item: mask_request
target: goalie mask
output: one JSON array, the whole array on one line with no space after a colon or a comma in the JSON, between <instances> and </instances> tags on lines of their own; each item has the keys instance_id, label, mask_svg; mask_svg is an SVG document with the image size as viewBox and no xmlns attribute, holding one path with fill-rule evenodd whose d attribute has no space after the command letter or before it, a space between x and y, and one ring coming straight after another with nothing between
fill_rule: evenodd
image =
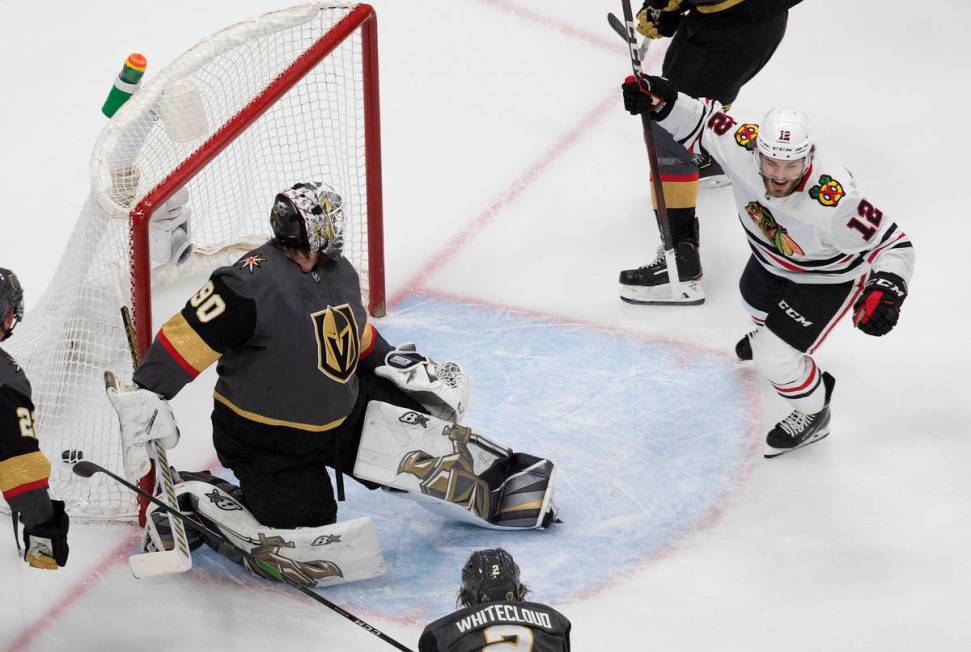
<instances>
[{"instance_id":1,"label":"goalie mask","mask_svg":"<svg viewBox=\"0 0 971 652\"><path fill-rule=\"evenodd\" d=\"M502 548L475 551L462 569L462 588L460 592L460 602L469 605L500 601L511 601L522 600L527 592L520 582L520 569L510 554Z\"/></svg>"},{"instance_id":2,"label":"goalie mask","mask_svg":"<svg viewBox=\"0 0 971 652\"><path fill-rule=\"evenodd\" d=\"M275 239L282 245L289 248L304 251L319 251L331 258L339 258L343 245L343 232L344 224L342 199L331 186L317 182L299 183L281 192L276 196L271 213L271 224Z\"/></svg>"},{"instance_id":3,"label":"goalie mask","mask_svg":"<svg viewBox=\"0 0 971 652\"><path fill-rule=\"evenodd\" d=\"M14 321L9 330L6 330L1 339L5 339L11 335L15 325L23 318L24 312L23 291L18 279L12 271L4 268L0 268L0 323L5 324L6 317L11 308L14 310Z\"/></svg>"}]
</instances>

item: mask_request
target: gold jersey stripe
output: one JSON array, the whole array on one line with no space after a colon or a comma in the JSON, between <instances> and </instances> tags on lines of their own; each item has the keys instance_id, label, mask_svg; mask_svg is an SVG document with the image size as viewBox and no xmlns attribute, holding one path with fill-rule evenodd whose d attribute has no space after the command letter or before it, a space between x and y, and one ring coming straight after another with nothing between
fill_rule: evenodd
<instances>
[{"instance_id":1,"label":"gold jersey stripe","mask_svg":"<svg viewBox=\"0 0 971 652\"><path fill-rule=\"evenodd\" d=\"M289 421L268 417L240 408L218 392L213 391L215 400L221 403L238 415L253 422L274 426L282 426L312 432L324 432L335 428L341 425L346 419L346 417L342 417L327 424L321 425L315 425Z\"/></svg>"},{"instance_id":2,"label":"gold jersey stripe","mask_svg":"<svg viewBox=\"0 0 971 652\"><path fill-rule=\"evenodd\" d=\"M51 466L46 457L39 450L30 453L19 455L0 462L0 491L5 493L11 490L26 484L46 480L50 476Z\"/></svg>"},{"instance_id":3,"label":"gold jersey stripe","mask_svg":"<svg viewBox=\"0 0 971 652\"><path fill-rule=\"evenodd\" d=\"M717 4L711 5L695 6L695 9L700 13L707 14L720 12L742 3L745 0L725 0L722 2Z\"/></svg>"},{"instance_id":4,"label":"gold jersey stripe","mask_svg":"<svg viewBox=\"0 0 971 652\"><path fill-rule=\"evenodd\" d=\"M368 351L372 344L374 330L370 323L366 323L360 342L359 351L364 352Z\"/></svg>"},{"instance_id":5,"label":"gold jersey stripe","mask_svg":"<svg viewBox=\"0 0 971 652\"><path fill-rule=\"evenodd\" d=\"M162 326L162 331L168 341L183 359L193 368L199 372L203 371L222 355L210 348L200 336L185 319L181 313L177 313Z\"/></svg>"},{"instance_id":6,"label":"gold jersey stripe","mask_svg":"<svg viewBox=\"0 0 971 652\"><path fill-rule=\"evenodd\" d=\"M538 500L530 501L510 506L504 507L498 511L500 513L507 513L519 511L536 510L541 509L543 500L538 498Z\"/></svg>"}]
</instances>

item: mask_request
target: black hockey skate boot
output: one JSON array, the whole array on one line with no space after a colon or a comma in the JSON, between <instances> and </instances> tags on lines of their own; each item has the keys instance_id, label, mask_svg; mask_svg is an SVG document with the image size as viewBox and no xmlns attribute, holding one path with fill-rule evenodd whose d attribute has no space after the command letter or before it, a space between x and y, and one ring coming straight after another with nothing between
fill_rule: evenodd
<instances>
[{"instance_id":1,"label":"black hockey skate boot","mask_svg":"<svg viewBox=\"0 0 971 652\"><path fill-rule=\"evenodd\" d=\"M751 338L758 332L754 329L742 337L735 345L735 350L737 357L740 361L751 361L753 358L753 353L751 345Z\"/></svg>"},{"instance_id":2,"label":"black hockey skate boot","mask_svg":"<svg viewBox=\"0 0 971 652\"><path fill-rule=\"evenodd\" d=\"M621 270L619 280L622 285L641 286L655 286L668 284L667 266L663 246L658 249L657 259L647 265L635 269ZM690 281L699 279L703 276L697 240L686 240L675 244L675 254L678 271L679 281Z\"/></svg>"},{"instance_id":3,"label":"black hockey skate boot","mask_svg":"<svg viewBox=\"0 0 971 652\"><path fill-rule=\"evenodd\" d=\"M772 458L812 444L826 437L830 432L830 401L835 384L835 378L827 372L823 372L822 376L825 392L825 403L822 410L813 414L804 414L796 409L780 422L768 433L766 441L769 450L764 454L764 458Z\"/></svg>"}]
</instances>

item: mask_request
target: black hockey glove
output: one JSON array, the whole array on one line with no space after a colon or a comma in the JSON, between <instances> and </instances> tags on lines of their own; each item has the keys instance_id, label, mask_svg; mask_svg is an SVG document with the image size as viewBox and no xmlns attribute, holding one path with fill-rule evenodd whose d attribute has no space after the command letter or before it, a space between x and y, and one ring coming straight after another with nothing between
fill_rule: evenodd
<instances>
[{"instance_id":1,"label":"black hockey glove","mask_svg":"<svg viewBox=\"0 0 971 652\"><path fill-rule=\"evenodd\" d=\"M901 306L907 295L906 285L903 279L895 274L887 272L877 272L871 274L861 296L854 305L854 325L868 335L879 336L887 334L897 323Z\"/></svg>"},{"instance_id":2,"label":"black hockey glove","mask_svg":"<svg viewBox=\"0 0 971 652\"><path fill-rule=\"evenodd\" d=\"M656 120L663 120L670 112L677 98L678 92L674 84L663 77L641 75L639 82L633 75L627 77L622 85L625 109L633 115L648 113Z\"/></svg>"},{"instance_id":3,"label":"black hockey glove","mask_svg":"<svg viewBox=\"0 0 971 652\"><path fill-rule=\"evenodd\" d=\"M69 551L67 540L67 535L69 527L69 518L65 510L64 501L52 500L53 514L47 521L24 529L23 536L25 547L24 559L31 567L53 570L66 564Z\"/></svg>"},{"instance_id":4,"label":"black hockey glove","mask_svg":"<svg viewBox=\"0 0 971 652\"><path fill-rule=\"evenodd\" d=\"M677 30L683 16L682 0L647 0L637 15L637 31L647 38L654 39L673 36Z\"/></svg>"}]
</instances>

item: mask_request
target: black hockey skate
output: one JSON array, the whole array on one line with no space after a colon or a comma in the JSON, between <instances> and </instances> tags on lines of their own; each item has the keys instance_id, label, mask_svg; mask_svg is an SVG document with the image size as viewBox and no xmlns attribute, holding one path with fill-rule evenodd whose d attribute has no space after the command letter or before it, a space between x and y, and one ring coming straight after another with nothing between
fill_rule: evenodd
<instances>
[{"instance_id":1,"label":"black hockey skate","mask_svg":"<svg viewBox=\"0 0 971 652\"><path fill-rule=\"evenodd\" d=\"M621 299L628 303L639 304L680 304L695 305L703 303L705 298L700 286L697 282L703 275L697 240L686 240L675 244L675 258L678 270L678 278L683 283L680 297L673 298L668 276L667 264L663 247L659 247L656 259L647 265L636 268L621 271L619 277L621 287Z\"/></svg>"},{"instance_id":2,"label":"black hockey skate","mask_svg":"<svg viewBox=\"0 0 971 652\"><path fill-rule=\"evenodd\" d=\"M830 434L830 401L835 384L835 378L827 372L823 372L822 377L825 390L825 403L823 409L816 413L808 415L796 410L780 422L768 433L766 441L768 449L764 454L764 458L774 458L812 444L821 440Z\"/></svg>"},{"instance_id":3,"label":"black hockey skate","mask_svg":"<svg viewBox=\"0 0 971 652\"><path fill-rule=\"evenodd\" d=\"M753 358L753 353L751 345L751 339L757 331L753 330L742 337L735 345L735 350L737 358L741 361L751 361Z\"/></svg>"}]
</instances>

